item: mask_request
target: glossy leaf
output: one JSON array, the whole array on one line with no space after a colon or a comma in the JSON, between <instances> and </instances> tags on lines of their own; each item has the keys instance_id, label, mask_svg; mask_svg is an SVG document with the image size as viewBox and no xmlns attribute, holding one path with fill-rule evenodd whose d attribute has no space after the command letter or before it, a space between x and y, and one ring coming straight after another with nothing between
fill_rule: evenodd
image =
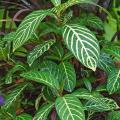
<instances>
[{"instance_id":1,"label":"glossy leaf","mask_svg":"<svg viewBox=\"0 0 120 120\"><path fill-rule=\"evenodd\" d=\"M36 114L33 119L34 120L47 120L48 116L54 105L53 103L48 103L50 104L46 104L39 108L38 112Z\"/></svg>"},{"instance_id":2,"label":"glossy leaf","mask_svg":"<svg viewBox=\"0 0 120 120\"><path fill-rule=\"evenodd\" d=\"M74 87L75 89L76 81L76 75L74 67L68 62L62 62L59 66L59 67L62 72L64 84L64 89L70 92L73 91Z\"/></svg>"},{"instance_id":3,"label":"glossy leaf","mask_svg":"<svg viewBox=\"0 0 120 120\"><path fill-rule=\"evenodd\" d=\"M33 33L35 33L36 30L39 24L46 16L51 14L51 10L38 10L36 11L35 11L31 13L26 17L25 18L19 26L17 30L14 38L13 47L13 51L14 51L18 48L20 47L32 37Z\"/></svg>"},{"instance_id":4,"label":"glossy leaf","mask_svg":"<svg viewBox=\"0 0 120 120\"><path fill-rule=\"evenodd\" d=\"M53 88L59 89L59 84L57 80L55 79L53 75L52 75L48 72L43 72L35 71L31 71L33 72L29 72L21 74L21 76L27 79L32 80L36 82L41 83Z\"/></svg>"},{"instance_id":5,"label":"glossy leaf","mask_svg":"<svg viewBox=\"0 0 120 120\"><path fill-rule=\"evenodd\" d=\"M85 66L93 70L94 72L96 69L99 57L100 51L99 45L97 40L96 38L91 31L86 28L76 24L73 24L69 25L65 25L63 34L64 41L66 44L68 48L81 63Z\"/></svg>"},{"instance_id":6,"label":"glossy leaf","mask_svg":"<svg viewBox=\"0 0 120 120\"><path fill-rule=\"evenodd\" d=\"M67 95L62 97L57 98L56 103L55 102L56 109L58 114L61 119L62 120L85 120L85 116L82 104L81 103L77 98L71 95Z\"/></svg>"},{"instance_id":7,"label":"glossy leaf","mask_svg":"<svg viewBox=\"0 0 120 120\"><path fill-rule=\"evenodd\" d=\"M107 83L107 90L110 94L114 93L120 89L120 70L118 69L111 69L113 70L109 73Z\"/></svg>"},{"instance_id":8,"label":"glossy leaf","mask_svg":"<svg viewBox=\"0 0 120 120\"><path fill-rule=\"evenodd\" d=\"M35 60L39 57L51 47L55 42L55 40L50 40L48 41L47 41L41 44L36 46L29 54L27 58L27 63L28 61L29 66L31 66Z\"/></svg>"}]
</instances>

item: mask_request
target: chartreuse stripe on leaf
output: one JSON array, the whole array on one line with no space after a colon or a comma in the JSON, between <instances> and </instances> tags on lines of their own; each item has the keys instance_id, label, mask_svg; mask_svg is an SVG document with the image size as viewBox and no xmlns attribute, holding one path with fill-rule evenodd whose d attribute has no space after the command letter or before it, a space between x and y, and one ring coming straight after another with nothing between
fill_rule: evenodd
<instances>
[{"instance_id":1,"label":"chartreuse stripe on leaf","mask_svg":"<svg viewBox=\"0 0 120 120\"><path fill-rule=\"evenodd\" d=\"M36 46L29 54L27 58L27 63L28 61L29 66L31 66L33 62L45 52L55 43L55 40L51 40L44 42L41 44Z\"/></svg>"},{"instance_id":2,"label":"chartreuse stripe on leaf","mask_svg":"<svg viewBox=\"0 0 120 120\"><path fill-rule=\"evenodd\" d=\"M47 120L48 116L50 112L54 106L54 104L52 103L48 103L50 104L46 104L39 108L38 112L36 113L33 119L34 120Z\"/></svg>"},{"instance_id":3,"label":"chartreuse stripe on leaf","mask_svg":"<svg viewBox=\"0 0 120 120\"><path fill-rule=\"evenodd\" d=\"M78 98L75 97L71 95L65 95L65 96L57 98L56 102L55 103L56 109L58 114L61 119L62 120L85 120L85 116L82 104L81 103Z\"/></svg>"},{"instance_id":4,"label":"chartreuse stripe on leaf","mask_svg":"<svg viewBox=\"0 0 120 120\"><path fill-rule=\"evenodd\" d=\"M94 71L96 70L97 64L99 59L100 51L99 45L97 40L96 38L90 30L86 28L76 24L71 24L69 25L65 25L63 31L63 35L64 41L66 44L68 48L81 63L85 66L93 70Z\"/></svg>"},{"instance_id":5,"label":"chartreuse stripe on leaf","mask_svg":"<svg viewBox=\"0 0 120 120\"><path fill-rule=\"evenodd\" d=\"M19 86L12 91L7 97L5 103L3 107L4 109L8 109L16 100L20 95L25 88L26 88L28 84L24 84L23 86L23 84Z\"/></svg>"},{"instance_id":6,"label":"chartreuse stripe on leaf","mask_svg":"<svg viewBox=\"0 0 120 120\"><path fill-rule=\"evenodd\" d=\"M119 107L114 100L102 97L100 98L101 97L96 98L98 97L94 98L96 97L92 98L86 103L85 108L88 110L92 110L100 112L112 110L120 108Z\"/></svg>"},{"instance_id":7,"label":"chartreuse stripe on leaf","mask_svg":"<svg viewBox=\"0 0 120 120\"><path fill-rule=\"evenodd\" d=\"M52 75L48 72L42 72L36 71L33 71L29 72L21 74L21 76L27 79L32 80L36 82L44 84L50 87L55 89L59 89L59 82L55 79L53 75Z\"/></svg>"},{"instance_id":8,"label":"chartreuse stripe on leaf","mask_svg":"<svg viewBox=\"0 0 120 120\"><path fill-rule=\"evenodd\" d=\"M13 51L14 51L18 48L20 47L32 37L33 33L35 33L35 31L37 28L40 22L48 15L52 15L52 11L49 9L47 10L38 10L31 13L26 17L25 18L19 26L15 34L13 45Z\"/></svg>"},{"instance_id":9,"label":"chartreuse stripe on leaf","mask_svg":"<svg viewBox=\"0 0 120 120\"><path fill-rule=\"evenodd\" d=\"M62 62L59 66L59 67L62 72L64 83L64 89L70 92L73 91L74 87L75 89L76 81L76 76L74 68L69 62Z\"/></svg>"},{"instance_id":10,"label":"chartreuse stripe on leaf","mask_svg":"<svg viewBox=\"0 0 120 120\"><path fill-rule=\"evenodd\" d=\"M110 94L114 93L120 89L120 69L111 69L113 70L109 73L107 83L107 90Z\"/></svg>"},{"instance_id":11,"label":"chartreuse stripe on leaf","mask_svg":"<svg viewBox=\"0 0 120 120\"><path fill-rule=\"evenodd\" d=\"M33 120L32 116L28 114L24 113L24 114L19 115L14 119L17 120Z\"/></svg>"}]
</instances>

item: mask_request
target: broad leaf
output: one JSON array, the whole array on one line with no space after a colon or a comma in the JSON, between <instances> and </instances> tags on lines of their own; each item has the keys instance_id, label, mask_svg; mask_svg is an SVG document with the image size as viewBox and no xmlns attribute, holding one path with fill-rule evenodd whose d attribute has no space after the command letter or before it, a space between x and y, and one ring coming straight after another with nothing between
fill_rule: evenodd
<instances>
[{"instance_id":1,"label":"broad leaf","mask_svg":"<svg viewBox=\"0 0 120 120\"><path fill-rule=\"evenodd\" d=\"M51 61L47 60L43 62L40 67L40 71L49 72L50 74L50 75L54 76L54 77L57 81L61 82L62 78L62 73L57 64Z\"/></svg>"},{"instance_id":2,"label":"broad leaf","mask_svg":"<svg viewBox=\"0 0 120 120\"><path fill-rule=\"evenodd\" d=\"M46 16L51 14L51 10L39 10L35 11L29 14L22 22L18 28L15 35L13 45L13 51L14 51L18 48L20 47L32 37L33 33L35 33L35 31L37 28L39 24Z\"/></svg>"},{"instance_id":3,"label":"broad leaf","mask_svg":"<svg viewBox=\"0 0 120 120\"><path fill-rule=\"evenodd\" d=\"M38 112L36 114L33 119L34 120L47 120L48 116L54 105L53 103L48 103L50 104L46 104L39 108Z\"/></svg>"},{"instance_id":4,"label":"broad leaf","mask_svg":"<svg viewBox=\"0 0 120 120\"><path fill-rule=\"evenodd\" d=\"M36 82L41 83L53 88L59 89L59 82L55 79L53 75L52 75L48 72L42 72L36 71L32 71L30 72L29 72L21 74L21 76L27 79L32 80Z\"/></svg>"},{"instance_id":5,"label":"broad leaf","mask_svg":"<svg viewBox=\"0 0 120 120\"><path fill-rule=\"evenodd\" d=\"M107 83L107 91L111 94L119 90L120 88L120 70L118 69L111 69L113 70L109 73Z\"/></svg>"},{"instance_id":6,"label":"broad leaf","mask_svg":"<svg viewBox=\"0 0 120 120\"><path fill-rule=\"evenodd\" d=\"M24 84L21 85L14 89L13 90L7 97L6 101L3 107L4 109L8 109L11 105L12 107L12 105L15 101L20 95L25 88L26 88L28 84L26 84L22 85Z\"/></svg>"},{"instance_id":7,"label":"broad leaf","mask_svg":"<svg viewBox=\"0 0 120 120\"><path fill-rule=\"evenodd\" d=\"M61 4L61 0L51 0L51 2L55 5L53 6L57 6Z\"/></svg>"},{"instance_id":8,"label":"broad leaf","mask_svg":"<svg viewBox=\"0 0 120 120\"><path fill-rule=\"evenodd\" d=\"M30 67L34 61L39 57L52 46L55 42L55 40L50 40L48 41L47 41L41 44L36 46L29 54L27 58L27 61L29 65Z\"/></svg>"},{"instance_id":9,"label":"broad leaf","mask_svg":"<svg viewBox=\"0 0 120 120\"><path fill-rule=\"evenodd\" d=\"M115 66L113 61L111 57L110 59L110 56L108 54L104 53L103 52L100 56L99 62L98 63L98 67L108 73L111 72L111 71Z\"/></svg>"},{"instance_id":10,"label":"broad leaf","mask_svg":"<svg viewBox=\"0 0 120 120\"><path fill-rule=\"evenodd\" d=\"M120 47L116 46L108 46L104 48L103 47L103 51L113 56L118 58L119 60L120 58Z\"/></svg>"},{"instance_id":11,"label":"broad leaf","mask_svg":"<svg viewBox=\"0 0 120 120\"><path fill-rule=\"evenodd\" d=\"M106 120L120 120L120 110L118 111L113 111L109 113Z\"/></svg>"},{"instance_id":12,"label":"broad leaf","mask_svg":"<svg viewBox=\"0 0 120 120\"><path fill-rule=\"evenodd\" d=\"M77 98L71 95L67 95L62 97L57 98L56 103L55 102L56 109L58 114L61 119L62 120L85 120L85 116L82 104L81 103Z\"/></svg>"},{"instance_id":13,"label":"broad leaf","mask_svg":"<svg viewBox=\"0 0 120 120\"><path fill-rule=\"evenodd\" d=\"M104 25L101 19L98 17L92 14L89 15L88 13L84 18L80 20L80 22L84 22L84 25L89 26L92 28L102 30L104 29Z\"/></svg>"},{"instance_id":14,"label":"broad leaf","mask_svg":"<svg viewBox=\"0 0 120 120\"><path fill-rule=\"evenodd\" d=\"M96 97L92 98L86 103L85 108L87 108L87 110L92 110L102 112L103 111L107 111L117 109L119 108L115 101L114 101L111 99L101 97L100 99L100 97L96 98L95 98Z\"/></svg>"},{"instance_id":15,"label":"broad leaf","mask_svg":"<svg viewBox=\"0 0 120 120\"><path fill-rule=\"evenodd\" d=\"M99 57L100 51L99 45L97 40L96 38L89 29L86 28L76 24L72 24L70 25L65 25L63 32L63 35L64 41L66 44L68 48L81 63L85 66L93 70L94 72L96 69Z\"/></svg>"},{"instance_id":16,"label":"broad leaf","mask_svg":"<svg viewBox=\"0 0 120 120\"><path fill-rule=\"evenodd\" d=\"M16 117L15 120L33 120L32 116L28 114L24 114L26 113L22 114Z\"/></svg>"},{"instance_id":17,"label":"broad leaf","mask_svg":"<svg viewBox=\"0 0 120 120\"><path fill-rule=\"evenodd\" d=\"M79 98L80 99L84 99L88 100L95 97L100 97L101 95L97 92L91 92L86 89L79 89L75 91L71 94Z\"/></svg>"},{"instance_id":18,"label":"broad leaf","mask_svg":"<svg viewBox=\"0 0 120 120\"><path fill-rule=\"evenodd\" d=\"M59 67L62 72L64 84L64 89L70 92L73 91L74 87L75 89L76 81L76 74L73 66L68 62L62 62L59 66Z\"/></svg>"}]
</instances>

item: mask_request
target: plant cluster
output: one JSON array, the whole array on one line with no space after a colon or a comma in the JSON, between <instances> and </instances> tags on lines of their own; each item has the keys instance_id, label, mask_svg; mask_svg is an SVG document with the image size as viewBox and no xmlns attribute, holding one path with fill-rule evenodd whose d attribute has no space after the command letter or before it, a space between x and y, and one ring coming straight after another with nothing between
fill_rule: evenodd
<instances>
[{"instance_id":1,"label":"plant cluster","mask_svg":"<svg viewBox=\"0 0 120 120\"><path fill-rule=\"evenodd\" d=\"M107 10L103 7L99 5L93 0L68 0L61 2L61 0L51 0L54 6L49 9L37 10L33 11L25 17L17 28L13 31L0 36L0 88L0 120L92 120L99 113L105 113L105 120L119 120L120 114L118 101L113 97L114 93L119 95L120 89L120 64L119 66L120 54L119 40L120 38L120 6L118 6L120 3L115 0L111 2L112 9ZM104 13L106 17L104 20L99 17L93 12L87 12L84 8L85 6L97 7L98 10ZM79 16L75 16L71 6L78 5L82 12ZM30 106L34 106L31 111L25 111L25 108L29 109Z\"/></svg>"}]
</instances>

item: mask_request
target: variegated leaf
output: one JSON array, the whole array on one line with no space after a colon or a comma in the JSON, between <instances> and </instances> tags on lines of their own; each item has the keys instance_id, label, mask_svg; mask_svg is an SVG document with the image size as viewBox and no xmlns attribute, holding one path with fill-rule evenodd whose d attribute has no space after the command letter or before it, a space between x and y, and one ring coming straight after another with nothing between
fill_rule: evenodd
<instances>
[{"instance_id":1,"label":"variegated leaf","mask_svg":"<svg viewBox=\"0 0 120 120\"><path fill-rule=\"evenodd\" d=\"M94 71L95 71L97 66L100 53L100 50L98 42L96 38L90 30L86 28L76 24L73 24L69 25L65 25L63 32L63 35L64 41L66 44L68 48L81 63L85 66L93 70Z\"/></svg>"},{"instance_id":2,"label":"variegated leaf","mask_svg":"<svg viewBox=\"0 0 120 120\"><path fill-rule=\"evenodd\" d=\"M54 105L53 103L48 103L50 104L46 104L39 108L38 112L36 114L33 119L34 120L47 120L48 116Z\"/></svg>"},{"instance_id":3,"label":"variegated leaf","mask_svg":"<svg viewBox=\"0 0 120 120\"><path fill-rule=\"evenodd\" d=\"M73 91L74 87L75 89L76 81L76 75L74 67L68 62L62 62L59 66L59 67L62 72L63 79L64 83L64 89L70 92Z\"/></svg>"},{"instance_id":4,"label":"variegated leaf","mask_svg":"<svg viewBox=\"0 0 120 120\"><path fill-rule=\"evenodd\" d=\"M103 51L119 59L120 59L120 47L116 46L108 46L104 48L103 47Z\"/></svg>"},{"instance_id":5,"label":"variegated leaf","mask_svg":"<svg viewBox=\"0 0 120 120\"><path fill-rule=\"evenodd\" d=\"M48 41L47 41L41 44L36 46L29 54L27 58L27 63L28 61L29 66L31 66L35 60L39 57L51 47L55 42L55 40L50 40Z\"/></svg>"},{"instance_id":6,"label":"variegated leaf","mask_svg":"<svg viewBox=\"0 0 120 120\"><path fill-rule=\"evenodd\" d=\"M112 110L120 108L119 107L114 100L102 97L101 99L100 97L96 98L95 97L91 99L86 103L85 108L87 108L87 110L92 110L102 112L103 111L107 111Z\"/></svg>"},{"instance_id":7,"label":"variegated leaf","mask_svg":"<svg viewBox=\"0 0 120 120\"><path fill-rule=\"evenodd\" d=\"M109 57L111 56L105 53L101 53L100 58L98 63L98 67L108 73L111 72L112 69L115 68L114 62L113 61L111 57Z\"/></svg>"},{"instance_id":8,"label":"variegated leaf","mask_svg":"<svg viewBox=\"0 0 120 120\"><path fill-rule=\"evenodd\" d=\"M53 6L57 6L61 4L61 0L51 0L51 2L55 5Z\"/></svg>"},{"instance_id":9,"label":"variegated leaf","mask_svg":"<svg viewBox=\"0 0 120 120\"><path fill-rule=\"evenodd\" d=\"M36 11L35 11L31 13L26 17L25 18L18 28L15 35L13 45L13 51L14 51L18 48L20 47L32 37L33 33L35 33L35 31L37 28L39 24L47 15L51 15L51 13L52 15L51 10L38 10Z\"/></svg>"},{"instance_id":10,"label":"variegated leaf","mask_svg":"<svg viewBox=\"0 0 120 120\"><path fill-rule=\"evenodd\" d=\"M81 103L78 98L75 97L71 95L67 95L62 97L57 98L56 103L55 102L56 109L58 114L61 119L62 120L85 120L85 116L82 104Z\"/></svg>"},{"instance_id":11,"label":"variegated leaf","mask_svg":"<svg viewBox=\"0 0 120 120\"><path fill-rule=\"evenodd\" d=\"M48 72L42 72L36 71L33 71L29 72L21 74L21 76L27 79L32 80L36 82L44 84L50 87L55 89L59 89L59 82L55 79L53 75L52 75Z\"/></svg>"},{"instance_id":12,"label":"variegated leaf","mask_svg":"<svg viewBox=\"0 0 120 120\"><path fill-rule=\"evenodd\" d=\"M120 89L120 70L118 69L111 69L113 70L109 73L107 83L107 90L110 94L114 93Z\"/></svg>"},{"instance_id":13,"label":"variegated leaf","mask_svg":"<svg viewBox=\"0 0 120 120\"><path fill-rule=\"evenodd\" d=\"M26 88L28 84L24 84L23 86L23 84L19 86L15 89L13 89L13 91L8 95L5 103L3 107L4 109L8 109L13 103L14 101L15 103L15 101L20 95L22 91Z\"/></svg>"},{"instance_id":14,"label":"variegated leaf","mask_svg":"<svg viewBox=\"0 0 120 120\"><path fill-rule=\"evenodd\" d=\"M15 120L33 120L32 116L28 114L24 114L26 113L22 114L21 114L16 117Z\"/></svg>"}]
</instances>

